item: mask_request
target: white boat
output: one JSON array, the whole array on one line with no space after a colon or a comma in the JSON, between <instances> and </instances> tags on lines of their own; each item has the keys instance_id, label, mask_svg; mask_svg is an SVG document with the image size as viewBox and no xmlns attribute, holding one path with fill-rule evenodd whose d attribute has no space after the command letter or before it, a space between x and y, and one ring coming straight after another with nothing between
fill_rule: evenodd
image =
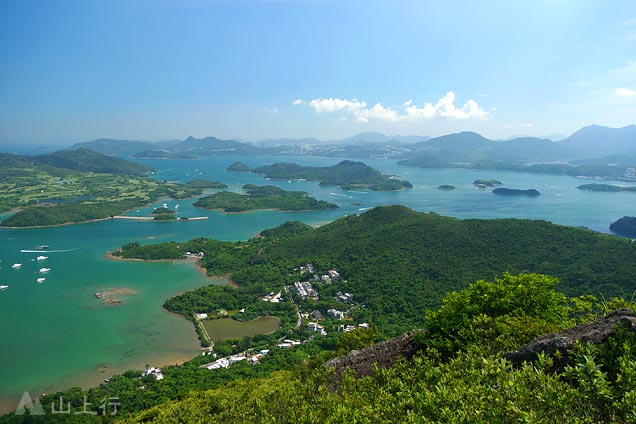
<instances>
[{"instance_id":1,"label":"white boat","mask_svg":"<svg viewBox=\"0 0 636 424\"><path fill-rule=\"evenodd\" d=\"M3 290L8 288L10 286L6 285L0 285L0 290Z\"/></svg>"},{"instance_id":2,"label":"white boat","mask_svg":"<svg viewBox=\"0 0 636 424\"><path fill-rule=\"evenodd\" d=\"M38 272L39 273L41 274L44 273L48 272L52 269L48 268L40 268Z\"/></svg>"},{"instance_id":3,"label":"white boat","mask_svg":"<svg viewBox=\"0 0 636 424\"><path fill-rule=\"evenodd\" d=\"M46 256L39 256L35 259L38 261L42 261L48 259L48 257Z\"/></svg>"},{"instance_id":4,"label":"white boat","mask_svg":"<svg viewBox=\"0 0 636 424\"><path fill-rule=\"evenodd\" d=\"M45 282L46 278L42 278L44 277L40 278L37 278L37 283L41 283Z\"/></svg>"},{"instance_id":5,"label":"white boat","mask_svg":"<svg viewBox=\"0 0 636 424\"><path fill-rule=\"evenodd\" d=\"M12 266L12 268L17 269L21 267L23 265L19 263L14 263Z\"/></svg>"}]
</instances>

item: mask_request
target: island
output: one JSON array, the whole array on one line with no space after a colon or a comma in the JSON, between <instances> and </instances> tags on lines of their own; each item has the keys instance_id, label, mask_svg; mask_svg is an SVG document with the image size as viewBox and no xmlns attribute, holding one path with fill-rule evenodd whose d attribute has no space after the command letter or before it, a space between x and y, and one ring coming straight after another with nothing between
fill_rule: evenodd
<instances>
[{"instance_id":1,"label":"island","mask_svg":"<svg viewBox=\"0 0 636 424\"><path fill-rule=\"evenodd\" d=\"M243 172L250 172L251 168L242 162L238 161L233 163L226 168L226 170L230 171Z\"/></svg>"},{"instance_id":2,"label":"island","mask_svg":"<svg viewBox=\"0 0 636 424\"><path fill-rule=\"evenodd\" d=\"M338 186L342 189L347 190L369 189L375 191L394 191L412 187L411 183L389 176L382 174L377 170L361 162L346 160L330 167L317 167L303 166L292 163L280 163L254 168L250 168L240 162L236 162L229 166L227 170L240 171L247 171L262 174L271 179L298 180L305 180L318 181L321 186Z\"/></svg>"},{"instance_id":3,"label":"island","mask_svg":"<svg viewBox=\"0 0 636 424\"><path fill-rule=\"evenodd\" d=\"M503 184L503 183L497 180L491 179L493 180L486 180L478 179L473 182L473 186L474 185L479 188L495 187Z\"/></svg>"},{"instance_id":4,"label":"island","mask_svg":"<svg viewBox=\"0 0 636 424\"><path fill-rule=\"evenodd\" d=\"M609 228L613 232L618 235L625 237L632 238L636 238L636 217L628 216L624 216L611 224Z\"/></svg>"},{"instance_id":5,"label":"island","mask_svg":"<svg viewBox=\"0 0 636 424\"><path fill-rule=\"evenodd\" d=\"M298 191L287 191L274 186L259 186L252 184L247 184L242 187L246 194L242 194L225 191L221 191L212 195L204 197L195 202L194 206L204 209L215 209L227 213L233 213L272 209L284 211L298 211L321 210L337 208L339 207L335 204L309 197L306 192Z\"/></svg>"},{"instance_id":6,"label":"island","mask_svg":"<svg viewBox=\"0 0 636 424\"><path fill-rule=\"evenodd\" d=\"M205 189L226 189L229 187L225 184L220 182L213 182L201 179L191 181L184 184L186 186L190 188Z\"/></svg>"},{"instance_id":7,"label":"island","mask_svg":"<svg viewBox=\"0 0 636 424\"><path fill-rule=\"evenodd\" d=\"M618 186L614 185L593 183L591 184L586 184L578 186L577 189L589 191L602 192L636 192L636 187L631 186L631 187Z\"/></svg>"},{"instance_id":8,"label":"island","mask_svg":"<svg viewBox=\"0 0 636 424\"><path fill-rule=\"evenodd\" d=\"M0 223L3 227L43 227L111 218L122 214L126 211L148 205L163 197L178 199L185 199L202 193L202 189L181 184L157 181L146 175L154 170L143 165L116 157L111 157L85 149L61 151L43 155L29 156L0 153L0 190L3 194L0 200L0 212L16 210L17 212Z\"/></svg>"},{"instance_id":9,"label":"island","mask_svg":"<svg viewBox=\"0 0 636 424\"><path fill-rule=\"evenodd\" d=\"M458 187L451 185L445 184L437 187L440 191L441 190L447 191L454 190Z\"/></svg>"},{"instance_id":10,"label":"island","mask_svg":"<svg viewBox=\"0 0 636 424\"><path fill-rule=\"evenodd\" d=\"M175 220L176 218L176 211L170 209L165 206L162 206L162 207L154 209L152 213L154 216L153 220L156 221L168 221Z\"/></svg>"},{"instance_id":11,"label":"island","mask_svg":"<svg viewBox=\"0 0 636 424\"><path fill-rule=\"evenodd\" d=\"M529 189L525 190L505 188L497 188L492 191L493 194L503 196L528 196L533 197L541 195L541 193L535 189Z\"/></svg>"}]
</instances>

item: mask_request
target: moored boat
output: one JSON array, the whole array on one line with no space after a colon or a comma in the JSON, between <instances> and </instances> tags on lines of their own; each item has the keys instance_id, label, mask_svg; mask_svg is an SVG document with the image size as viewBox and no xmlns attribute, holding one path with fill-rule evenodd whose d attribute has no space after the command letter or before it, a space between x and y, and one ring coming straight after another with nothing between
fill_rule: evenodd
<instances>
[{"instance_id":1,"label":"moored boat","mask_svg":"<svg viewBox=\"0 0 636 424\"><path fill-rule=\"evenodd\" d=\"M41 268L38 270L38 274L39 272L40 274L45 273L51 271L51 269L49 268Z\"/></svg>"},{"instance_id":2,"label":"moored boat","mask_svg":"<svg viewBox=\"0 0 636 424\"><path fill-rule=\"evenodd\" d=\"M43 278L44 277L40 278L37 278L36 282L39 283L44 283L46 279L47 278Z\"/></svg>"},{"instance_id":3,"label":"moored boat","mask_svg":"<svg viewBox=\"0 0 636 424\"><path fill-rule=\"evenodd\" d=\"M19 263L14 263L12 266L12 268L17 269L21 267L23 265Z\"/></svg>"},{"instance_id":4,"label":"moored boat","mask_svg":"<svg viewBox=\"0 0 636 424\"><path fill-rule=\"evenodd\" d=\"M48 257L46 256L39 256L35 259L38 261L42 261L48 259Z\"/></svg>"},{"instance_id":5,"label":"moored boat","mask_svg":"<svg viewBox=\"0 0 636 424\"><path fill-rule=\"evenodd\" d=\"M10 286L6 285L0 285L0 290L4 290L8 288Z\"/></svg>"}]
</instances>

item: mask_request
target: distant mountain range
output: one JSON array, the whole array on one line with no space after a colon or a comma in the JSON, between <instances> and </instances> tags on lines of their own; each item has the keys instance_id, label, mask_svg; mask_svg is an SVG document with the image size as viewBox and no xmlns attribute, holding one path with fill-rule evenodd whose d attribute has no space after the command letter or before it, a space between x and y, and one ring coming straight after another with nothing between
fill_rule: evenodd
<instances>
[{"instance_id":1,"label":"distant mountain range","mask_svg":"<svg viewBox=\"0 0 636 424\"><path fill-rule=\"evenodd\" d=\"M514 163L571 162L584 160L605 164L611 162L631 166L636 165L636 125L619 128L614 128L592 125L580 129L565 139L555 142L547 138L519 137L504 141L490 139L474 132L461 132L433 138L426 136L390 136L375 132L368 132L337 140L323 141L313 138L289 139L285 138L261 140L255 143L211 137L201 138L189 137L184 140L175 140L160 142L102 139L75 144L69 149L86 148L105 154L126 154L147 157L139 153L165 151L161 156L156 153L150 156L178 157L182 158L215 155L312 155L361 158L392 158L399 159L419 157L428 157L450 162L466 162L473 163L487 161ZM167 153L181 153L173 156Z\"/></svg>"}]
</instances>

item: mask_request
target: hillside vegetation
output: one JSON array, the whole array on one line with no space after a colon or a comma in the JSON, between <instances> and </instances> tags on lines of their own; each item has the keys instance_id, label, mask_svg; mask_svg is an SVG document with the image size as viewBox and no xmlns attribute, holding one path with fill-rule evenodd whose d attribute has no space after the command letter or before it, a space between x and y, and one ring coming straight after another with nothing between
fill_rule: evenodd
<instances>
[{"instance_id":1,"label":"hillside vegetation","mask_svg":"<svg viewBox=\"0 0 636 424\"><path fill-rule=\"evenodd\" d=\"M318 200L309 196L306 192L296 191L287 191L274 186L260 186L249 184L242 187L247 193L243 194L221 191L209 196L204 197L195 202L194 206L205 209L219 209L227 213L245 212L255 210L274 209L284 211L297 211L320 210L330 209L339 207L335 204Z\"/></svg>"}]
</instances>

